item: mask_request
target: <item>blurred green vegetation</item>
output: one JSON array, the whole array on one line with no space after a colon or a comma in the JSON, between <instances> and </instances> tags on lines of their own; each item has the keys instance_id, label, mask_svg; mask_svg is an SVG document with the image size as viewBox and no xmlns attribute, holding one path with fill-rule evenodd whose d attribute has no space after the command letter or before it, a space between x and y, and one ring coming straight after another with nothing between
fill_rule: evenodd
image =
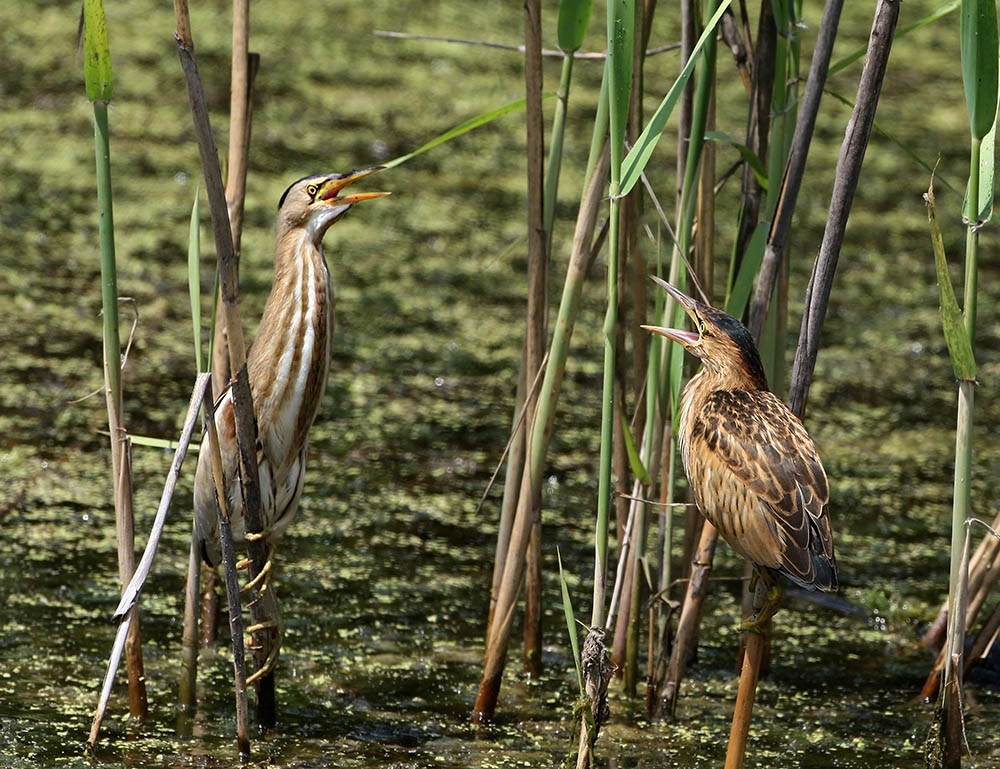
<instances>
[{"instance_id":1,"label":"blurred green vegetation","mask_svg":"<svg viewBox=\"0 0 1000 769\"><path fill-rule=\"evenodd\" d=\"M527 685L512 658L500 704L500 725L481 733L463 725L478 678L497 503L475 516L476 503L505 443L515 389L524 301L523 126L516 113L403 165L378 179L394 196L353 212L329 233L326 251L337 295L338 324L330 386L315 428L302 510L278 554L286 641L278 674L282 734L259 747L274 766L552 766L565 752L574 682L562 621L554 552L559 543L574 597L589 593L591 510L596 493L603 264L585 291L544 487L546 536L546 677ZM41 0L0 4L0 346L0 515L6 530L0 550L0 763L14 767L82 765L82 744L110 644L116 573L103 398L76 400L101 387L99 270L91 120L76 40L79 4ZM915 642L946 591L955 387L937 315L937 292L923 201L928 175L888 141L874 135L867 156L841 258L807 416L832 481L832 513L848 615L794 598L778 618L771 677L762 686L750 744L759 766L916 766L929 712L911 702L931 661ZM307 173L365 167L410 151L453 125L523 95L520 55L497 50L373 37L380 28L519 43L521 6L500 2L394 3L254 4L250 48L260 52L243 244L241 309L251 337L269 287L275 202L290 181ZM120 294L134 298L140 321L125 373L126 423L135 434L176 435L193 381L186 287L187 221L200 170L167 4L136 1L106 7L116 82L110 116ZM98 764L235 766L228 662L219 650L204 664L196 738L178 742L171 732L191 476L184 480L143 607L153 722L144 730L126 724L116 699ZM645 723L638 704L618 699L597 753L627 766L720 762L734 685L738 583L720 581L709 602L698 662L685 686L677 724ZM897 41L877 118L949 179L964 180L969 150L958 55L958 18L955 14ZM982 231L974 511L992 517L1000 499L998 265L995 226ZM848 108L829 98L822 107L790 244L793 345L801 297L819 241ZM553 300L561 285L600 77L599 63L578 62L555 225ZM229 6L217 1L192 8L196 50L220 150L227 144ZM978 766L1000 766L1000 694L973 686L969 737ZM139 541L152 516L170 456L152 449L134 450ZM745 104L741 80L722 51L717 129L742 136ZM961 199L938 188L938 210L953 265L962 249ZM866 43L871 7L848 3L834 58ZM676 53L651 58L644 83L647 110L656 106L678 70ZM669 127L649 174L666 207L672 204L675 137ZM717 251L724 263L734 232L738 182L730 180L719 196ZM663 3L654 22L653 45L677 40L675 9ZM806 2L803 55L811 54L820 3ZM853 96L861 62L832 77L831 89ZM934 0L911 0L902 6L901 26L932 10ZM206 228L203 281L207 314L214 256ZM716 575L733 578L741 568L723 545ZM555 6L545 7L545 45L555 47ZM583 49L599 50L604 30L595 22ZM559 62L546 61L546 85L556 86ZM736 151L720 148L720 171L737 160ZM123 338L133 312L124 306Z\"/></svg>"}]
</instances>

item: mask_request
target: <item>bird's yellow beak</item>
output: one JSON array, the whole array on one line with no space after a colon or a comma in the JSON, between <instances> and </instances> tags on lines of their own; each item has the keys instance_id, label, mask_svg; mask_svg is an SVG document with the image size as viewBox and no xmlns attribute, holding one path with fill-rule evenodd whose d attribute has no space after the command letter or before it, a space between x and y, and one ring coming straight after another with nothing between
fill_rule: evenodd
<instances>
[{"instance_id":1,"label":"bird's yellow beak","mask_svg":"<svg viewBox=\"0 0 1000 769\"><path fill-rule=\"evenodd\" d=\"M389 195L389 192L372 192L343 195L339 194L347 187L357 181L383 169L383 165L369 168L331 177L323 186L315 199L331 206L348 206L356 203Z\"/></svg>"},{"instance_id":2,"label":"bird's yellow beak","mask_svg":"<svg viewBox=\"0 0 1000 769\"><path fill-rule=\"evenodd\" d=\"M643 325L640 327L653 333L659 334L677 342L687 349L700 341L700 333L656 326ZM695 313L696 301L665 281L656 276L649 276L664 289L680 304L698 327L698 320Z\"/></svg>"}]
</instances>

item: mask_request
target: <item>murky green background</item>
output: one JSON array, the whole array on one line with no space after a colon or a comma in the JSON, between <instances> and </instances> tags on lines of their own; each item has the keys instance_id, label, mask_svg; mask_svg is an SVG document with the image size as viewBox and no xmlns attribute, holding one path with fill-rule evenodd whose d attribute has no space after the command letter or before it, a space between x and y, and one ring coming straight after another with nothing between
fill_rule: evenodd
<instances>
[{"instance_id":1,"label":"murky green background","mask_svg":"<svg viewBox=\"0 0 1000 769\"><path fill-rule=\"evenodd\" d=\"M326 239L339 310L334 369L313 439L301 516L281 543L277 584L287 630L279 671L280 735L254 744L259 765L286 767L438 767L555 766L569 748L574 687L554 572L556 545L561 548L579 613L589 604L598 434L603 266L595 266L576 333L545 485L545 677L527 683L512 653L495 726L481 730L466 724L478 680L498 493L477 516L476 504L503 447L511 415L523 313L522 123L514 114L378 178L394 196L352 212ZM83 745L112 639L117 574L102 397L78 400L101 387L99 296L91 108L84 95L76 40L79 2L0 3L0 568L0 766L84 766ZM937 317L937 296L921 194L929 175L878 135L870 147L840 265L807 418L832 480L834 522L846 613L792 596L778 618L771 676L761 684L747 766L919 767L930 709L913 701L931 660L916 642L946 586L955 389ZM252 49L260 52L243 262L243 315L251 333L269 287L274 203L288 182L306 173L362 167L402 154L462 120L519 97L523 87L517 53L372 37L378 28L518 42L522 7L512 2L379 3L254 3ZM140 321L126 371L128 426L137 435L176 436L193 380L185 264L187 219L200 171L166 3L108 3L116 91L110 118L121 295L134 298ZM94 763L142 767L235 766L230 665L223 648L203 657L196 736L182 741L173 732L190 475L182 483L142 608L151 719L143 728L130 724L119 687ZM709 599L701 646L674 723L646 722L639 704L613 694L613 722L600 736L599 764L620 767L721 765L733 696L738 589L723 580ZM968 166L955 15L897 42L878 119L961 188ZM992 517L1000 497L997 240L989 228L983 233L974 497L976 512ZM819 123L791 243L793 307L798 305L824 223L833 167L849 111L827 99ZM553 302L561 284L599 79L599 64L580 63L553 251ZM193 28L219 145L225 148L228 104L228 4L195 3ZM982 677L969 689L968 735L976 766L1000 766L1000 693ZM143 542L171 457L155 449L135 449L136 507ZM736 72L721 51L720 129L742 135L744 97ZM872 3L848 3L836 56L866 42ZM953 262L963 249L959 197L939 187L940 214ZM657 104L677 71L674 54L651 61L646 82L647 107ZM739 184L731 180L719 198L718 253L729 254ZM651 179L668 206L674 186L671 135ZM663 2L652 39L676 40L676 10ZM803 50L810 55L821 4L807 0ZM833 77L831 88L853 96L859 67ZM934 2L905 2L900 26L922 17ZM737 576L741 566L720 546L717 575ZM554 4L547 1L545 43L554 48ZM206 226L204 286L209 291L212 247ZM588 50L601 48L601 5ZM548 63L547 87L555 88L559 64ZM735 152L721 149L720 170L736 160Z\"/></svg>"}]
</instances>

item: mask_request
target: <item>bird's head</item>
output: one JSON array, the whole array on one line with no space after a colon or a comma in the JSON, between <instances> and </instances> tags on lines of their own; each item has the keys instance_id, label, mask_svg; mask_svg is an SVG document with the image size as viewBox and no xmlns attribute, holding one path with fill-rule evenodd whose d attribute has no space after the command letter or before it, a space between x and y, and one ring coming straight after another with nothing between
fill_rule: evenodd
<instances>
[{"instance_id":1,"label":"bird's head","mask_svg":"<svg viewBox=\"0 0 1000 769\"><path fill-rule=\"evenodd\" d=\"M307 230L318 245L329 227L349 210L351 206L359 202L386 196L389 192L373 192L344 194L344 190L356 181L381 170L381 165L344 174L331 174L308 176L298 180L289 186L279 200L279 228L302 228Z\"/></svg>"},{"instance_id":2,"label":"bird's head","mask_svg":"<svg viewBox=\"0 0 1000 769\"><path fill-rule=\"evenodd\" d=\"M728 382L741 381L741 386L766 389L766 379L758 351L749 331L739 320L724 312L690 297L671 285L655 276L650 276L681 305L694 324L695 332L654 326L641 326L646 330L659 334L679 343L689 352L702 360L705 367L709 372Z\"/></svg>"}]
</instances>

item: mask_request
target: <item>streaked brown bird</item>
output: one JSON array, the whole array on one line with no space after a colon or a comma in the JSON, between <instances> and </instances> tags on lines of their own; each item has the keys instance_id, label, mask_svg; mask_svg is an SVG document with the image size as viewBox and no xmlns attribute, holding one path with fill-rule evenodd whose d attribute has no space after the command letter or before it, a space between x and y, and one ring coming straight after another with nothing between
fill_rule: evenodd
<instances>
[{"instance_id":1,"label":"streaked brown bird","mask_svg":"<svg viewBox=\"0 0 1000 769\"><path fill-rule=\"evenodd\" d=\"M702 366L685 387L682 398L679 441L685 471L698 508L736 551L751 561L769 589L764 607L743 628L759 631L777 608L781 593L777 573L810 590L836 591L839 583L828 510L829 492L827 477L814 444L801 421L768 388L759 353L748 330L736 318L688 296L657 277L653 278L682 305L697 330L693 332L645 325L646 329L675 341L702 361Z\"/></svg>"},{"instance_id":2,"label":"streaked brown bird","mask_svg":"<svg viewBox=\"0 0 1000 769\"><path fill-rule=\"evenodd\" d=\"M305 472L309 432L323 396L330 364L334 326L334 301L329 272L321 245L326 233L354 204L389 194L384 192L344 194L346 187L380 169L376 167L348 173L309 176L294 182L281 196L278 206L274 280L255 339L248 352L247 365L258 428L257 456L260 482L261 514L266 542L272 548L292 521L298 506ZM205 562L214 567L222 560L210 454L205 436L199 456L194 487L195 531ZM227 388L216 404L216 419L234 540L245 538L232 391Z\"/></svg>"}]
</instances>

